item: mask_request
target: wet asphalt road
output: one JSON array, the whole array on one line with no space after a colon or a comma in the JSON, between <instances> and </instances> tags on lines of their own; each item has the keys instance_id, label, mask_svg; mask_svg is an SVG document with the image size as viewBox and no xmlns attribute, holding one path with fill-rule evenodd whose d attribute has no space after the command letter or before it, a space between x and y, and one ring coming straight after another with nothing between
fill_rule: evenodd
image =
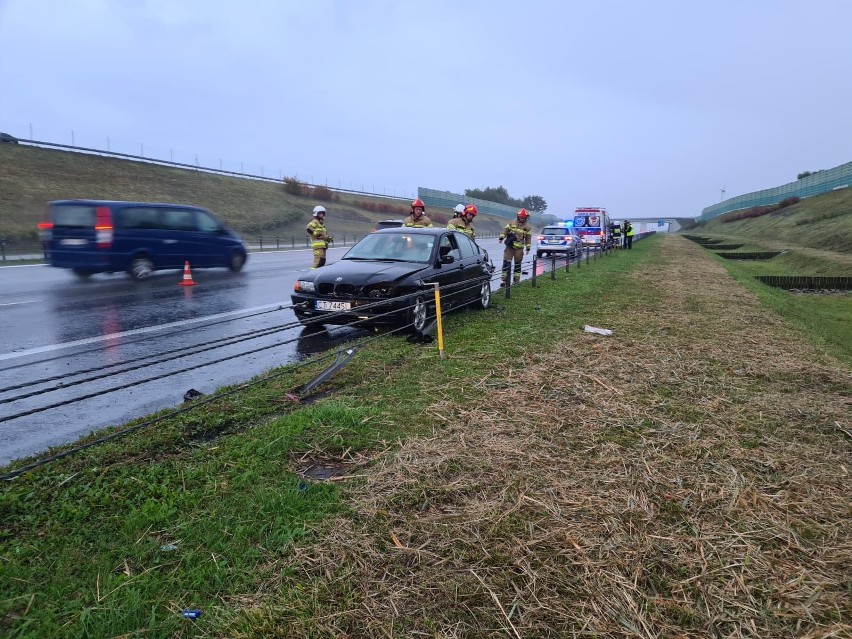
<instances>
[{"instance_id":1,"label":"wet asphalt road","mask_svg":"<svg viewBox=\"0 0 852 639\"><path fill-rule=\"evenodd\" d=\"M332 327L318 333L304 331L300 326L129 371L125 370L156 354L164 358L192 352L205 343L278 327L297 321L288 307L294 279L310 269L311 253L307 250L252 253L244 270L237 275L223 269L193 270L194 287L177 286L183 275L178 271L157 272L145 282L135 282L124 274L101 274L81 282L69 270L37 265L0 268L0 464L41 452L52 446L67 443L96 430L181 404L185 392L192 388L207 394L222 386L243 382L272 368L292 363L368 332L356 328ZM127 384L131 387L23 416L18 414ZM258 349L256 352L159 379L151 379L167 373ZM496 240L480 242L495 258L500 250ZM338 259L347 250L344 246L329 251L329 262ZM105 375L104 379L68 385L95 375ZM45 390L49 391L23 399L20 395Z\"/></svg>"},{"instance_id":2,"label":"wet asphalt road","mask_svg":"<svg viewBox=\"0 0 852 639\"><path fill-rule=\"evenodd\" d=\"M237 275L223 269L193 270L194 287L177 286L183 275L178 271L157 272L145 282L134 282L126 274L98 275L80 282L70 271L40 265L0 268L0 464L75 440L78 436L182 403L184 393L192 388L207 394L222 386L242 382L269 369L289 363L365 332L356 329L334 328L275 347L304 334L301 327L276 332L250 340L31 397L7 401L26 393L47 389L95 375L111 373L143 362L110 368L123 362L170 351L192 352L195 345L264 329L273 329L296 320L287 308L295 277L309 269L311 252L297 251L252 254L244 270ZM33 409L134 382L145 382L122 390L21 417L9 418ZM145 381L168 372L260 348L258 352L153 381ZM331 249L330 259L338 259L345 249ZM85 369L93 371L83 375L69 375ZM63 379L33 384L60 375Z\"/></svg>"}]
</instances>

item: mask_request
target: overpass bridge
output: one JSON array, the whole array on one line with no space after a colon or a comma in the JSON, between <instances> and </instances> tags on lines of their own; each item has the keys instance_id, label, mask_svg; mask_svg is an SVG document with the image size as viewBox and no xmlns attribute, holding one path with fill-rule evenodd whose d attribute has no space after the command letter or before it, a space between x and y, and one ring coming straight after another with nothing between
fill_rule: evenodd
<instances>
[{"instance_id":1,"label":"overpass bridge","mask_svg":"<svg viewBox=\"0 0 852 639\"><path fill-rule=\"evenodd\" d=\"M614 220L622 222L626 220L632 223L637 232L648 232L652 231L663 232L676 232L681 228L677 218L662 216L660 217L622 217L624 218L613 217Z\"/></svg>"}]
</instances>

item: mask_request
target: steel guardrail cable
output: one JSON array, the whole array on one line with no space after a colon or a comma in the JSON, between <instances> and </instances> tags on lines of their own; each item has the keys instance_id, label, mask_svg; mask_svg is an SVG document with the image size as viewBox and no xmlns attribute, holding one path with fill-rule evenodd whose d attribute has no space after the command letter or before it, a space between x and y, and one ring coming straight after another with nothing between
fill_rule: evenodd
<instances>
[{"instance_id":1,"label":"steel guardrail cable","mask_svg":"<svg viewBox=\"0 0 852 639\"><path fill-rule=\"evenodd\" d=\"M288 310L292 308L293 304L288 304L259 312L215 321L204 324L195 325L166 333L153 333L139 338L123 341L121 345L129 345L141 343L153 339L160 339L175 336L186 332L193 331L231 322L254 317L283 310ZM27 367L73 357L88 353L102 351L105 347L96 347L94 348L81 350L70 353L9 366L4 366L4 371Z\"/></svg>"}]
</instances>

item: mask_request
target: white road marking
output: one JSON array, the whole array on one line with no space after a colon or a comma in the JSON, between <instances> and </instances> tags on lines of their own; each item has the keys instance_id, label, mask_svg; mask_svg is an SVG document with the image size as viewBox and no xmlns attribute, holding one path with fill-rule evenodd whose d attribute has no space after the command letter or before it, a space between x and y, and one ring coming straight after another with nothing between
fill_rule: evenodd
<instances>
[{"instance_id":1,"label":"white road marking","mask_svg":"<svg viewBox=\"0 0 852 639\"><path fill-rule=\"evenodd\" d=\"M265 305L196 318L168 323L164 324L121 332L59 344L49 345L11 353L0 354L0 361L8 360L31 355L55 351L78 346L113 340L146 333L154 332L170 328L219 319L227 317L280 307L286 307L290 302L281 302Z\"/></svg>"},{"instance_id":2,"label":"white road marking","mask_svg":"<svg viewBox=\"0 0 852 639\"><path fill-rule=\"evenodd\" d=\"M40 300L27 300L25 301L8 303L4 303L0 304L0 307L7 306L12 306L39 302Z\"/></svg>"}]
</instances>

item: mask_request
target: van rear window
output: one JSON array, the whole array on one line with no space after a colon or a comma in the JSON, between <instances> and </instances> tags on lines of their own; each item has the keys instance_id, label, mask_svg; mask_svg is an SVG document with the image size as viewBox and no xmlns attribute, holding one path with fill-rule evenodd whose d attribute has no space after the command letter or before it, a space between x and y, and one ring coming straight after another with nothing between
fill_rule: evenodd
<instances>
[{"instance_id":1,"label":"van rear window","mask_svg":"<svg viewBox=\"0 0 852 639\"><path fill-rule=\"evenodd\" d=\"M51 218L54 228L94 228L96 219L95 207L91 206L71 205L56 205L51 207Z\"/></svg>"}]
</instances>

